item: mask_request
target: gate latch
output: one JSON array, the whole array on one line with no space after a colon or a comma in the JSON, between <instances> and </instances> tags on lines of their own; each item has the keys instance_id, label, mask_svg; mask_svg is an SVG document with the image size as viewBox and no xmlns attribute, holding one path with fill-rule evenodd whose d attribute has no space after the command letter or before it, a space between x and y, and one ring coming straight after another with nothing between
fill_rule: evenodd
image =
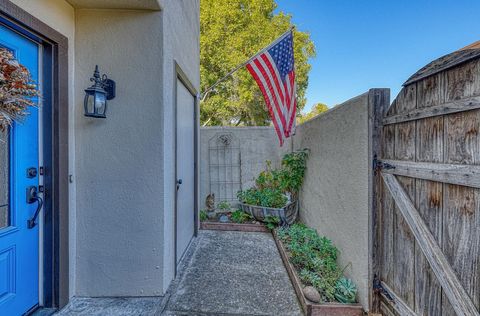
<instances>
[{"instance_id":1,"label":"gate latch","mask_svg":"<svg viewBox=\"0 0 480 316\"><path fill-rule=\"evenodd\" d=\"M375 275L373 281L373 291L376 293L382 294L389 300L394 303L395 303L394 299L391 295L389 291L383 286L380 280L377 275Z\"/></svg>"}]
</instances>

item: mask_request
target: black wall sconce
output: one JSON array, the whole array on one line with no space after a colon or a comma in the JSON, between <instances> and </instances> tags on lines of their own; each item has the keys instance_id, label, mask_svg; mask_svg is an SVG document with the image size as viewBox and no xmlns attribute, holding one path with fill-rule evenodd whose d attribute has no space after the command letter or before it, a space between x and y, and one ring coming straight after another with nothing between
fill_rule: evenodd
<instances>
[{"instance_id":1,"label":"black wall sconce","mask_svg":"<svg viewBox=\"0 0 480 316\"><path fill-rule=\"evenodd\" d=\"M90 87L84 90L86 93L84 101L84 115L88 117L101 118L106 118L107 100L115 99L115 81L109 79L105 74L101 77L98 69L98 65L96 65L93 77L89 80L95 83Z\"/></svg>"}]
</instances>

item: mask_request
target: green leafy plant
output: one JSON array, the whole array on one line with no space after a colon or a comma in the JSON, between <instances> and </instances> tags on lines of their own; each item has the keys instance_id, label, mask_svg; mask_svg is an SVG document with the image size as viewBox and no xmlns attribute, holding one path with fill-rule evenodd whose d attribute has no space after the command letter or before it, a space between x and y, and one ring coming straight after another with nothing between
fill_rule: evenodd
<instances>
[{"instance_id":1,"label":"green leafy plant","mask_svg":"<svg viewBox=\"0 0 480 316\"><path fill-rule=\"evenodd\" d=\"M278 217L274 216L266 216L264 220L265 224L266 227L270 230L272 230L279 226L280 222L280 220Z\"/></svg>"},{"instance_id":2,"label":"green leafy plant","mask_svg":"<svg viewBox=\"0 0 480 316\"><path fill-rule=\"evenodd\" d=\"M208 218L207 211L203 210L202 209L199 213L200 222L201 221L206 221Z\"/></svg>"},{"instance_id":3,"label":"green leafy plant","mask_svg":"<svg viewBox=\"0 0 480 316\"><path fill-rule=\"evenodd\" d=\"M315 230L307 227L303 224L294 224L289 227L281 227L277 232L280 239L285 245L290 255L290 261L299 272L299 276L304 284L314 286L322 296L322 299L327 302L338 300L335 295L337 292L337 281L342 277L343 271L338 267L337 260L339 251L328 238L319 236Z\"/></svg>"},{"instance_id":4,"label":"green leafy plant","mask_svg":"<svg viewBox=\"0 0 480 316\"><path fill-rule=\"evenodd\" d=\"M334 295L337 300L338 301L342 303L355 303L356 301L357 288L353 281L349 279L342 277L336 283L335 289L335 293Z\"/></svg>"},{"instance_id":5,"label":"green leafy plant","mask_svg":"<svg viewBox=\"0 0 480 316\"><path fill-rule=\"evenodd\" d=\"M291 193L293 198L296 198L301 187L303 183L304 178L307 166L307 161L309 153L309 149L303 149L285 155L282 160L282 169L283 173L282 182L282 188L287 192Z\"/></svg>"},{"instance_id":6,"label":"green leafy plant","mask_svg":"<svg viewBox=\"0 0 480 316\"><path fill-rule=\"evenodd\" d=\"M227 201L223 201L218 204L218 209L223 210L221 211L226 211L230 210L231 206L230 205Z\"/></svg>"},{"instance_id":7,"label":"green leafy plant","mask_svg":"<svg viewBox=\"0 0 480 316\"><path fill-rule=\"evenodd\" d=\"M285 194L290 194L295 200L303 181L306 169L306 163L308 156L308 149L303 149L285 155L282 160L282 167L279 169L272 169L270 160L266 162L266 169L260 173L255 182L255 187L239 192L237 196L240 201L246 204L268 207L279 208L284 207L288 200Z\"/></svg>"},{"instance_id":8,"label":"green leafy plant","mask_svg":"<svg viewBox=\"0 0 480 316\"><path fill-rule=\"evenodd\" d=\"M237 210L233 212L232 212L230 217L233 222L238 223L244 223L248 221L253 219L253 217L249 214L241 210Z\"/></svg>"},{"instance_id":9,"label":"green leafy plant","mask_svg":"<svg viewBox=\"0 0 480 316\"><path fill-rule=\"evenodd\" d=\"M292 17L278 9L276 0L250 0L246 1L218 0L201 0L200 11L200 61L201 91L204 91L240 63L271 43L275 39L293 26ZM203 97L200 112L201 125L208 125L213 126L226 125L249 126L270 125L271 120L263 98L253 77L245 69L241 69L232 75L231 79L224 81L212 91ZM305 91L308 85L308 76L311 62L310 58L315 56L315 47L308 32L302 32L299 26L293 30L294 34L293 39L294 45L296 90L298 113L306 103Z\"/></svg>"},{"instance_id":10,"label":"green leafy plant","mask_svg":"<svg viewBox=\"0 0 480 316\"><path fill-rule=\"evenodd\" d=\"M279 189L284 191L284 187L282 185L284 175L282 170L272 169L271 165L271 161L267 160L266 163L266 169L260 173L255 181L256 187L260 190L267 189Z\"/></svg>"},{"instance_id":11,"label":"green leafy plant","mask_svg":"<svg viewBox=\"0 0 480 316\"><path fill-rule=\"evenodd\" d=\"M311 109L310 111L304 114L300 114L297 118L297 124L302 124L307 121L312 119L317 116L325 112L329 109L327 105L322 103L316 103Z\"/></svg>"},{"instance_id":12,"label":"green leafy plant","mask_svg":"<svg viewBox=\"0 0 480 316\"><path fill-rule=\"evenodd\" d=\"M246 204L253 205L268 207L276 208L280 208L285 206L288 200L288 199L281 190L272 188L256 189L258 188L252 188L244 191L240 191L237 195L239 200Z\"/></svg>"}]
</instances>

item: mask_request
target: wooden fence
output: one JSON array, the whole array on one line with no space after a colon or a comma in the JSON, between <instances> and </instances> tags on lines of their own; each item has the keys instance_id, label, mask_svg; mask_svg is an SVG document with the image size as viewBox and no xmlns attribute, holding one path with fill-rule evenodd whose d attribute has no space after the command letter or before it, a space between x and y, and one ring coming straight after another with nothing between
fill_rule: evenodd
<instances>
[{"instance_id":1,"label":"wooden fence","mask_svg":"<svg viewBox=\"0 0 480 316\"><path fill-rule=\"evenodd\" d=\"M389 108L375 107L372 114L373 127L372 144L374 160L373 228L372 243L373 247L372 262L373 291L372 300L373 310L386 315L479 315L480 297L480 50L471 49L452 53L426 66L409 79Z\"/></svg>"}]
</instances>

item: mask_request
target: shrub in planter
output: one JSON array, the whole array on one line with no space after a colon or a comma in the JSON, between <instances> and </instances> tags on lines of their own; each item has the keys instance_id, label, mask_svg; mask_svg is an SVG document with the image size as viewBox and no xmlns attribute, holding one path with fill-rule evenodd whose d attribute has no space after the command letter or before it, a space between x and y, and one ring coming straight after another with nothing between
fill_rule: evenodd
<instances>
[{"instance_id":1,"label":"shrub in planter","mask_svg":"<svg viewBox=\"0 0 480 316\"><path fill-rule=\"evenodd\" d=\"M280 169L271 169L271 162L267 161L267 168L259 174L255 182L255 187L239 192L237 196L241 204L242 209L253 216L258 220L265 221L267 217L275 217L281 219L277 222L284 224L291 224L296 217L297 209L297 203L296 199L304 178L306 167L306 162L309 150L305 149L287 154L282 158L282 165ZM273 226L273 223L268 224Z\"/></svg>"},{"instance_id":2,"label":"shrub in planter","mask_svg":"<svg viewBox=\"0 0 480 316\"><path fill-rule=\"evenodd\" d=\"M276 228L281 222L280 218L275 216L268 216L264 219L265 225L269 230L272 230Z\"/></svg>"},{"instance_id":3,"label":"shrub in planter","mask_svg":"<svg viewBox=\"0 0 480 316\"><path fill-rule=\"evenodd\" d=\"M238 223L240 224L244 223L253 219L251 215L246 213L241 210L236 210L232 212L230 218L234 223Z\"/></svg>"},{"instance_id":4,"label":"shrub in planter","mask_svg":"<svg viewBox=\"0 0 480 316\"><path fill-rule=\"evenodd\" d=\"M266 207L275 208L281 208L285 206L288 201L287 196L280 189L270 188L252 188L244 191L240 191L237 196L239 200L246 204Z\"/></svg>"},{"instance_id":5,"label":"shrub in planter","mask_svg":"<svg viewBox=\"0 0 480 316\"><path fill-rule=\"evenodd\" d=\"M217 208L219 208L217 209L223 212L226 212L230 210L231 209L231 205L226 201L223 201L219 203Z\"/></svg>"},{"instance_id":6,"label":"shrub in planter","mask_svg":"<svg viewBox=\"0 0 480 316\"><path fill-rule=\"evenodd\" d=\"M302 150L296 151L285 155L282 160L282 174L281 178L282 180L281 185L283 190L290 193L292 195L292 199L296 199L299 191L303 183L305 173L307 166L307 160L309 152L307 148Z\"/></svg>"},{"instance_id":7,"label":"shrub in planter","mask_svg":"<svg viewBox=\"0 0 480 316\"><path fill-rule=\"evenodd\" d=\"M289 254L289 260L296 270L300 279L304 285L314 286L319 292L323 302L332 302L336 301L344 303L351 303L355 302L356 296L356 288L352 281L342 277L343 272L337 264L338 250L327 237L320 237L314 229L309 228L302 224L294 224L289 227L283 227L277 230L279 238L285 246Z\"/></svg>"}]
</instances>

